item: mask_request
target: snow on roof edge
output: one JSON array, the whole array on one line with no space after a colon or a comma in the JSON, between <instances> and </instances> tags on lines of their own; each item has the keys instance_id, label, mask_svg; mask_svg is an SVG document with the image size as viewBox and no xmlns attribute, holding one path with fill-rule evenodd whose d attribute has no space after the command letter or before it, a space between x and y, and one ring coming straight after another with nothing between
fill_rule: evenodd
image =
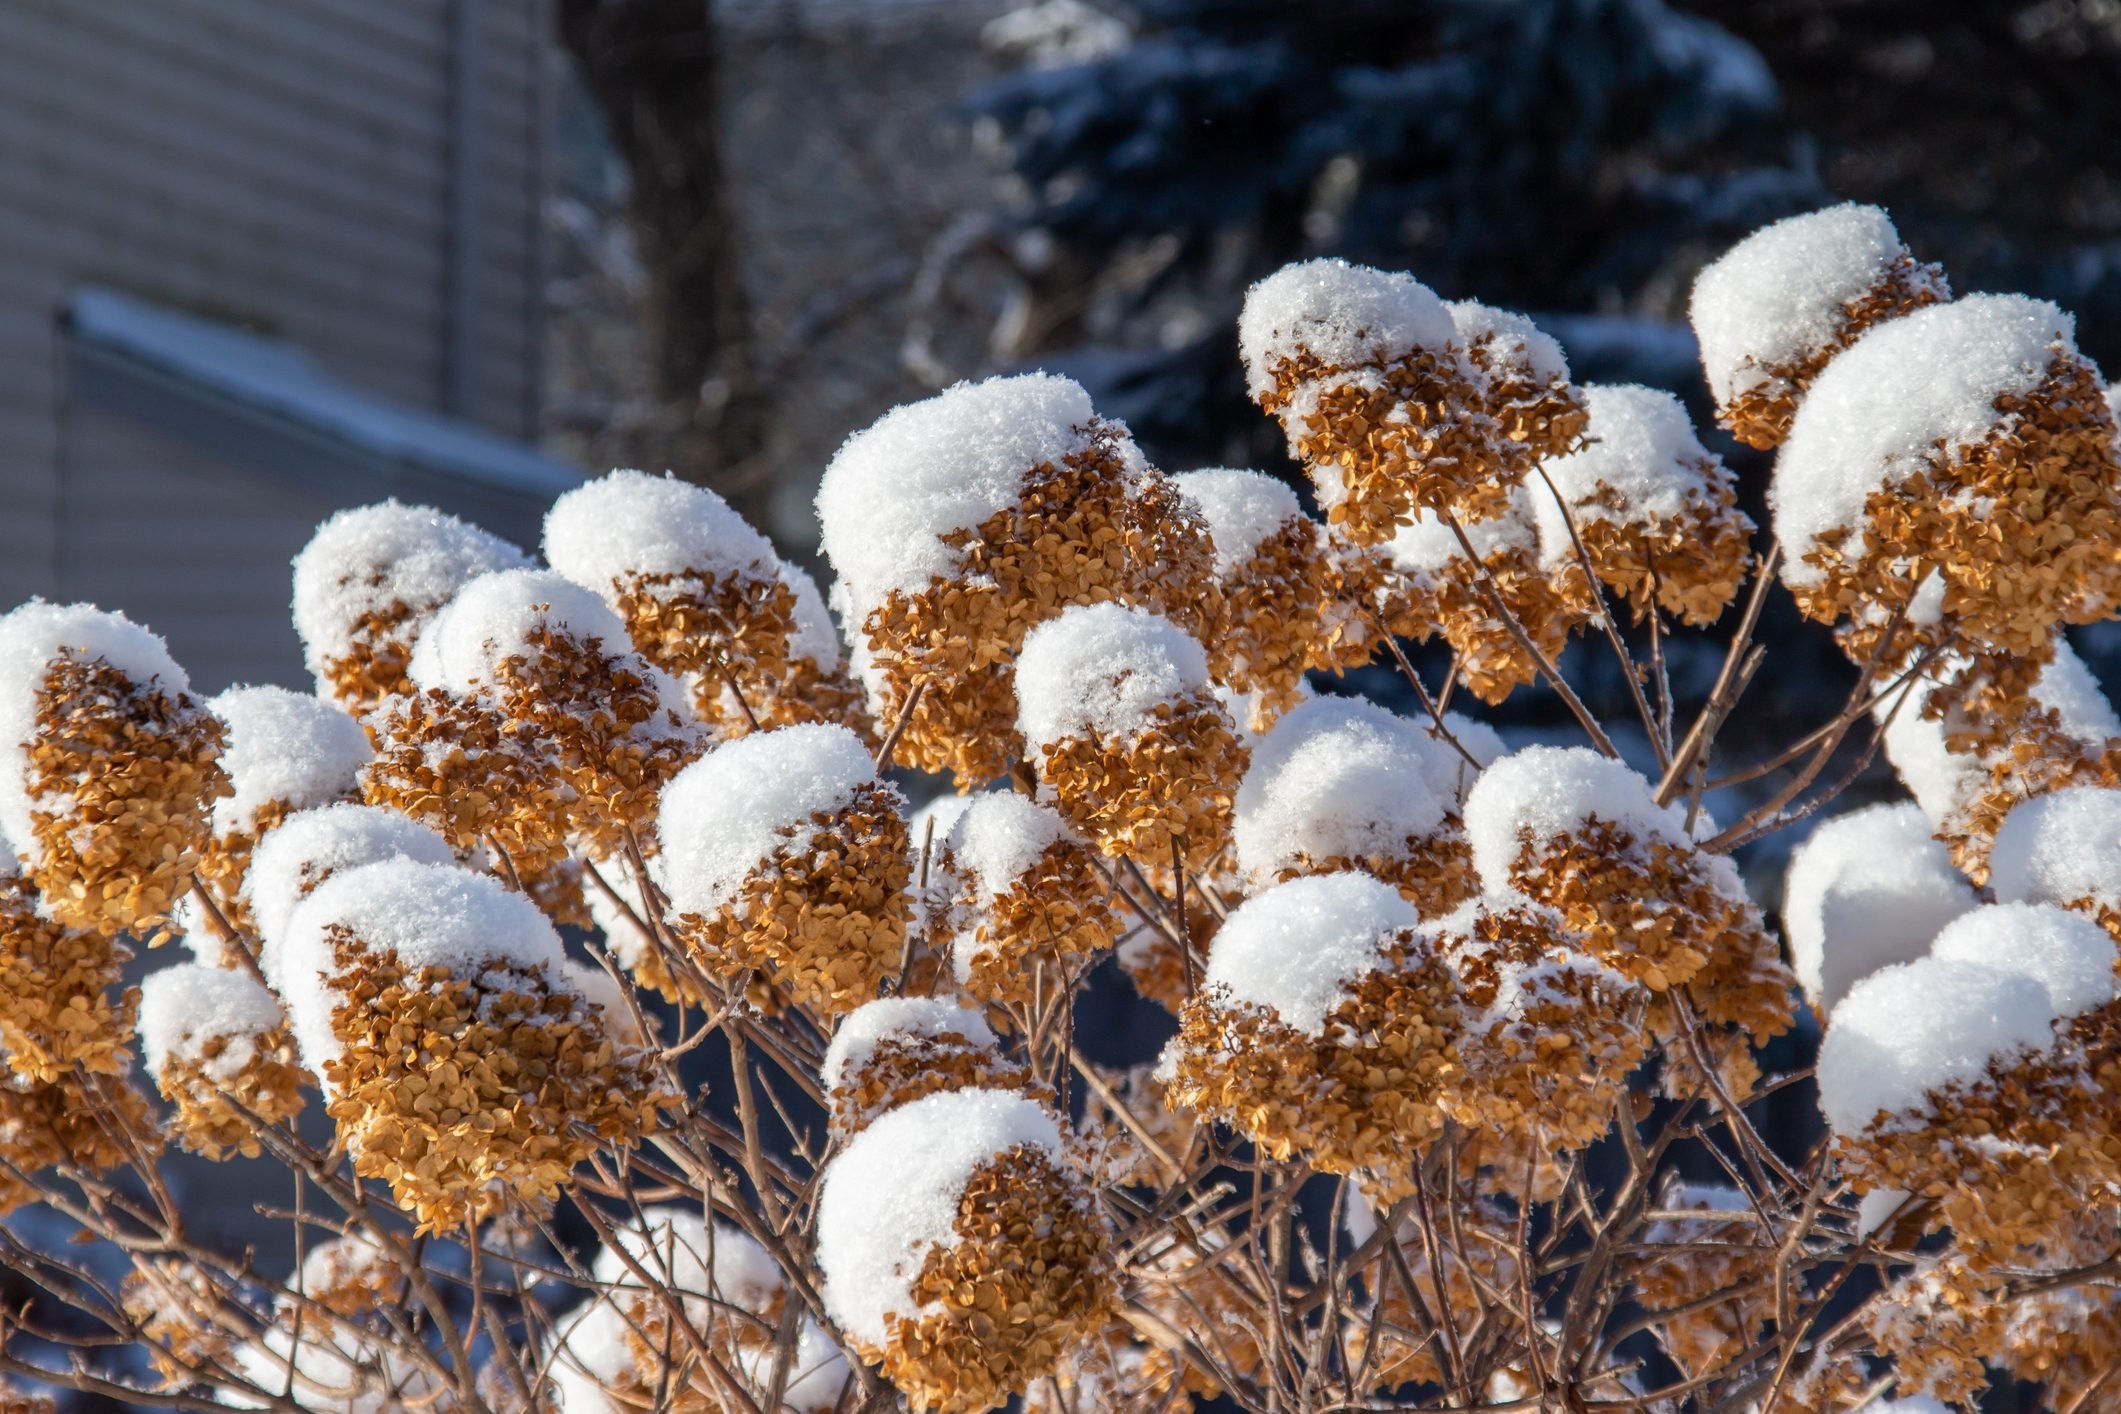
<instances>
[{"instance_id":1,"label":"snow on roof edge","mask_svg":"<svg viewBox=\"0 0 2121 1414\"><path fill-rule=\"evenodd\" d=\"M124 356L204 390L340 442L370 457L541 500L582 483L584 473L499 433L358 388L322 367L297 345L164 307L108 288L86 285L75 288L61 316L72 338L100 350Z\"/></svg>"}]
</instances>

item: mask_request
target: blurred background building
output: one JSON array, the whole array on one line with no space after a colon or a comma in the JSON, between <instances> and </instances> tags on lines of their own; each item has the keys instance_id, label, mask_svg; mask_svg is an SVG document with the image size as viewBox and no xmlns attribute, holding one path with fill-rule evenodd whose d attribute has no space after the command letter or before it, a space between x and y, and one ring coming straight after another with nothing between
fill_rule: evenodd
<instances>
[{"instance_id":1,"label":"blurred background building","mask_svg":"<svg viewBox=\"0 0 2121 1414\"><path fill-rule=\"evenodd\" d=\"M523 535L570 473L534 452L542 399L544 213L552 68L548 16L535 0L164 0L122 5L15 0L0 5L0 368L0 604L40 594L97 600L154 624L204 687L299 674L301 657L286 611L288 559L330 509L399 492L459 509Z\"/></svg>"}]
</instances>

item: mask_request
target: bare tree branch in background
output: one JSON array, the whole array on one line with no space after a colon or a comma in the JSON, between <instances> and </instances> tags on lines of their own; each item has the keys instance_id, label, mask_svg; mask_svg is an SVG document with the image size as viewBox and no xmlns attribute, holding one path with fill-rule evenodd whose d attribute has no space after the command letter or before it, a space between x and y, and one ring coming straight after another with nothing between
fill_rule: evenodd
<instances>
[{"instance_id":1,"label":"bare tree branch in background","mask_svg":"<svg viewBox=\"0 0 2121 1414\"><path fill-rule=\"evenodd\" d=\"M718 56L712 7L706 0L562 0L558 13L560 35L604 117L611 139L631 174L630 216L649 287L645 308L650 388L666 412L649 433L659 460L735 498L762 481L756 459L765 437L768 410L751 361L749 301L740 269L741 235L721 140Z\"/></svg>"}]
</instances>

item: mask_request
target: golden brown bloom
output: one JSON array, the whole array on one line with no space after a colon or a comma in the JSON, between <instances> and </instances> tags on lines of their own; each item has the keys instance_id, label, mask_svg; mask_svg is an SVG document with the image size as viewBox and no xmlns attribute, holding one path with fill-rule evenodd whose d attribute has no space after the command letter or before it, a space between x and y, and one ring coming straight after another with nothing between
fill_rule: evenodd
<instances>
[{"instance_id":1,"label":"golden brown bloom","mask_svg":"<svg viewBox=\"0 0 2121 1414\"><path fill-rule=\"evenodd\" d=\"M958 985L976 999L1028 1008L1040 994L1050 1001L1068 989L1093 958L1112 946L1119 926L1110 889L1096 854L1054 809L1002 790L978 796L957 817L940 846L939 869L954 885L941 929L948 937Z\"/></svg>"},{"instance_id":2,"label":"golden brown bloom","mask_svg":"<svg viewBox=\"0 0 2121 1414\"><path fill-rule=\"evenodd\" d=\"M318 888L298 911L279 971L305 1058L319 1066L331 1114L360 1174L385 1180L426 1229L457 1228L519 1204L548 1201L598 1143L630 1143L655 1124L658 1108L673 1103L638 1046L616 1040L603 1010L578 991L561 966L559 939L532 904L485 875L400 859L339 873Z\"/></svg>"},{"instance_id":3,"label":"golden brown bloom","mask_svg":"<svg viewBox=\"0 0 2121 1414\"><path fill-rule=\"evenodd\" d=\"M562 903L561 921L585 923L577 881L565 874L571 845L605 856L621 852L629 833L651 846L656 793L705 743L674 681L624 647L624 629L595 596L556 575L526 571L488 576L466 587L424 634L411 671L420 691L388 701L374 719L382 745L362 781L369 802L390 805L435 827L462 852L488 845L500 852L499 868L534 894Z\"/></svg>"},{"instance_id":4,"label":"golden brown bloom","mask_svg":"<svg viewBox=\"0 0 2121 1414\"><path fill-rule=\"evenodd\" d=\"M1281 421L1293 454L1305 462L1334 535L1361 546L1387 540L1419 510L1452 507L1471 518L1496 513L1528 462L1531 442L1512 440L1489 409L1489 373L1464 355L1451 310L1413 278L1327 259L1288 266L1251 288L1240 323L1240 340L1253 399ZM1497 408L1508 405L1509 360L1494 357L1502 349L1489 344L1490 365L1507 376L1497 384ZM1527 437L1541 430L1536 416L1515 424Z\"/></svg>"},{"instance_id":5,"label":"golden brown bloom","mask_svg":"<svg viewBox=\"0 0 2121 1414\"><path fill-rule=\"evenodd\" d=\"M2121 592L2121 559L2113 551L2121 525L2121 473L2114 422L2095 369L2076 352L2067 317L2050 305L2017 296L1981 296L1919 311L1875 330L1828 367L1811 390L1776 465L1776 530L1787 549L1781 576L1806 615L1824 622L1906 613L1915 624L1972 652L2039 658L2049 651L2058 624L2104 618Z\"/></svg>"},{"instance_id":6,"label":"golden brown bloom","mask_svg":"<svg viewBox=\"0 0 2121 1414\"><path fill-rule=\"evenodd\" d=\"M994 1033L979 1012L948 999L881 998L857 1009L842 1020L824 1057L819 1079L830 1100L832 1133L843 1143L884 1113L939 1091L974 1089L1017 1092L1051 1102L1052 1088L1035 1079L1026 1065L1003 1055Z\"/></svg>"},{"instance_id":7,"label":"golden brown bloom","mask_svg":"<svg viewBox=\"0 0 2121 1414\"><path fill-rule=\"evenodd\" d=\"M1086 1334L1101 1329L1113 1295L1112 1256L1092 1192L1069 1158L1052 1113L1022 1095L975 1089L932 1094L888 1113L857 1136L828 1167L818 1222L818 1250L827 1307L844 1333L918 1409L955 1413L989 1409L1053 1370Z\"/></svg>"},{"instance_id":8,"label":"golden brown bloom","mask_svg":"<svg viewBox=\"0 0 2121 1414\"><path fill-rule=\"evenodd\" d=\"M1657 993L1685 985L1715 959L1723 959L1734 975L1749 973L1752 960L1763 956L1762 922L1729 859L1701 851L1689 837L1682 811L1654 804L1647 782L1627 767L1586 748L1531 747L1501 759L1476 778L1464 813L1480 877L1489 889L1514 891L1558 911L1570 928L1587 936L1599 960Z\"/></svg>"},{"instance_id":9,"label":"golden brown bloom","mask_svg":"<svg viewBox=\"0 0 2121 1414\"><path fill-rule=\"evenodd\" d=\"M491 572L525 567L527 562L518 548L440 511L392 500L336 513L322 524L294 562L294 619L319 691L363 719L384 698L412 690L408 674L414 643L431 618L470 580Z\"/></svg>"},{"instance_id":10,"label":"golden brown bloom","mask_svg":"<svg viewBox=\"0 0 2121 1414\"><path fill-rule=\"evenodd\" d=\"M1915 261L1882 209L1850 203L1782 220L1755 232L1701 272L1693 290L1692 317L1721 421L1743 442L1760 449L1774 448L1788 435L1800 399L1822 370L1872 326L1951 297L1940 267Z\"/></svg>"},{"instance_id":11,"label":"golden brown bloom","mask_svg":"<svg viewBox=\"0 0 2121 1414\"><path fill-rule=\"evenodd\" d=\"M1539 662L1510 629L1510 618L1550 664L1563 652L1570 633L1588 619L1588 608L1565 591L1564 577L1543 563L1529 492L1515 486L1486 519L1449 522L1426 510L1398 529L1393 538L1364 552L1343 554L1341 564L1351 592L1373 607L1394 635L1416 638L1442 636L1455 651L1462 681L1482 702L1499 703L1517 687L1540 678Z\"/></svg>"},{"instance_id":12,"label":"golden brown bloom","mask_svg":"<svg viewBox=\"0 0 2121 1414\"><path fill-rule=\"evenodd\" d=\"M1247 763L1248 751L1209 686L1205 656L1198 642L1156 614L1114 603L1072 608L1028 634L1017 670L1018 724L1031 751L1044 796L1109 855L1127 854L1150 864L1168 864L1175 846L1190 868L1204 867L1228 837L1234 791Z\"/></svg>"},{"instance_id":13,"label":"golden brown bloom","mask_svg":"<svg viewBox=\"0 0 2121 1414\"><path fill-rule=\"evenodd\" d=\"M1148 467L1121 427L1097 420L1082 389L1067 379L1035 374L955 387L939 397L898 409L847 442L828 469L818 500L826 551L840 577L834 600L857 639L854 660L879 725L897 723L916 684L923 692L895 752L899 763L924 770L953 772L962 788L1001 776L1022 753L1014 728L1010 665L1027 630L1068 606L1117 599L1153 605L1187 627L1203 631L1217 610L1208 529L1165 478Z\"/></svg>"},{"instance_id":14,"label":"golden brown bloom","mask_svg":"<svg viewBox=\"0 0 2121 1414\"><path fill-rule=\"evenodd\" d=\"M635 647L654 665L694 684L695 702L703 718L719 722L721 696L727 690L745 691L754 712L764 705L761 688L787 674L796 625L797 599L770 544L715 492L675 478L622 470L578 487L557 499L544 521L544 551L554 570L599 594L623 621ZM744 730L739 710L726 725Z\"/></svg>"},{"instance_id":15,"label":"golden brown bloom","mask_svg":"<svg viewBox=\"0 0 2121 1414\"><path fill-rule=\"evenodd\" d=\"M1305 669L1356 667L1370 658L1374 631L1338 593L1338 576L1320 526L1303 513L1294 493L1281 481L1254 471L1211 469L1171 477L1181 496L1202 513L1214 539L1213 571L1221 599L1220 612L1202 633L1216 681L1248 697L1256 715L1245 726L1260 732L1299 700Z\"/></svg>"},{"instance_id":16,"label":"golden brown bloom","mask_svg":"<svg viewBox=\"0 0 2121 1414\"><path fill-rule=\"evenodd\" d=\"M7 1070L24 1080L50 1085L67 1077L77 1065L89 1073L122 1076L130 1065L129 1043L138 999L136 992L123 986L124 967L133 954L123 943L102 933L74 931L41 915L34 886L15 871L15 859L0 835L0 1048L4 1048Z\"/></svg>"},{"instance_id":17,"label":"golden brown bloom","mask_svg":"<svg viewBox=\"0 0 2121 1414\"><path fill-rule=\"evenodd\" d=\"M875 996L884 978L897 976L912 910L909 888L914 861L899 795L876 777L873 761L858 737L843 727L810 724L757 733L724 744L679 775L662 794L660 820L672 927L704 969L735 982L756 971L780 994L831 1015L850 1011Z\"/></svg>"},{"instance_id":18,"label":"golden brown bloom","mask_svg":"<svg viewBox=\"0 0 2121 1414\"><path fill-rule=\"evenodd\" d=\"M1470 301L1448 303L1458 344L1475 376L1481 410L1492 420L1503 465L1502 480L1516 483L1536 462L1570 453L1586 436L1586 391L1572 384L1562 346L1523 315Z\"/></svg>"},{"instance_id":19,"label":"golden brown bloom","mask_svg":"<svg viewBox=\"0 0 2121 1414\"><path fill-rule=\"evenodd\" d=\"M152 973L142 990L141 1033L147 1067L164 1097L175 1106L174 1135L183 1146L216 1161L235 1153L256 1158L260 1152L256 1128L293 1118L304 1106L302 1089L309 1079L295 1056L292 1035L279 1001L261 984L244 973L193 963Z\"/></svg>"},{"instance_id":20,"label":"golden brown bloom","mask_svg":"<svg viewBox=\"0 0 2121 1414\"><path fill-rule=\"evenodd\" d=\"M1294 880L1256 895L1234 912L1219 933L1200 994L1187 1003L1169 1059L1179 1102L1235 1127L1278 1160L1297 1154L1327 1172L1372 1171L1386 1193L1404 1183L1417 1151L1442 1129L1442 1093L1456 1071L1457 1007L1453 974L1418 928L1418 918L1396 891L1376 879L1351 873Z\"/></svg>"},{"instance_id":21,"label":"golden brown bloom","mask_svg":"<svg viewBox=\"0 0 2121 1414\"><path fill-rule=\"evenodd\" d=\"M2063 1231L2121 1176L2121 1141L2114 1138L2107 1087L2121 1079L2121 1001L2115 999L2116 944L2094 923L2048 905L2004 904L1975 909L1948 924L1918 962L1876 973L1859 984L1834 1008L1819 1061L1820 1095L1844 1172L1858 1191L1893 1190L1934 1199L1961 1252L1977 1270L2022 1264L2054 1232Z\"/></svg>"},{"instance_id":22,"label":"golden brown bloom","mask_svg":"<svg viewBox=\"0 0 2121 1414\"><path fill-rule=\"evenodd\" d=\"M793 628L785 667L772 679L740 675L735 685L710 694L704 681L694 683L694 699L703 721L732 736L748 725L741 720L746 707L763 728L819 722L847 727L868 740L878 739L879 729L870 713L866 692L854 674L843 649L840 631L814 580L800 568L782 561L777 567L780 578L794 596ZM734 696L741 691L741 707Z\"/></svg>"},{"instance_id":23,"label":"golden brown bloom","mask_svg":"<svg viewBox=\"0 0 2121 1414\"><path fill-rule=\"evenodd\" d=\"M1629 1077L1646 1052L1641 1015L1649 999L1643 987L1595 959L1589 939L1567 927L1559 913L1520 897L1491 895L1475 901L1427 929L1431 944L1455 972L1463 1017L1457 1043L1459 1069L1441 1095L1444 1111L1470 1129L1525 1136L1536 1150L1571 1150L1606 1134Z\"/></svg>"},{"instance_id":24,"label":"golden brown bloom","mask_svg":"<svg viewBox=\"0 0 2121 1414\"><path fill-rule=\"evenodd\" d=\"M1581 450L1546 461L1528 491L1537 518L1543 563L1560 582L1564 596L1586 616L1598 607L1583 567L1585 559L1608 594L1631 609L1639 622L1653 607L1693 625L1707 625L1722 613L1747 575L1753 522L1736 507L1734 481L1720 460L1700 445L1682 403L1666 392L1634 385L1587 387L1591 439Z\"/></svg>"},{"instance_id":25,"label":"golden brown bloom","mask_svg":"<svg viewBox=\"0 0 2121 1414\"><path fill-rule=\"evenodd\" d=\"M62 606L33 601L0 618L0 828L10 839L49 916L65 926L108 935L122 931L148 934L170 922L173 908L192 883L213 803L231 789L219 764L223 730L189 695L187 680L158 637L121 616L82 605Z\"/></svg>"},{"instance_id":26,"label":"golden brown bloom","mask_svg":"<svg viewBox=\"0 0 2121 1414\"><path fill-rule=\"evenodd\" d=\"M41 1198L33 1180L41 1171L64 1164L95 1174L141 1158L152 1158L159 1148L159 1133L146 1098L125 1078L101 1076L69 1077L53 1082L26 1081L10 1075L0 1078L0 1162L0 1215Z\"/></svg>"}]
</instances>

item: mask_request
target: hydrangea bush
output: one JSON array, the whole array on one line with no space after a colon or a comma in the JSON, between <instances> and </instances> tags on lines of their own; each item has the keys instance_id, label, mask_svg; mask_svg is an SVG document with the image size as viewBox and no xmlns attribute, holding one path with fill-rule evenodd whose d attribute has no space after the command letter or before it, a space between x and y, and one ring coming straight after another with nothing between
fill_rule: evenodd
<instances>
[{"instance_id":1,"label":"hydrangea bush","mask_svg":"<svg viewBox=\"0 0 2121 1414\"><path fill-rule=\"evenodd\" d=\"M24 605L0 620L0 1204L42 1204L71 1244L0 1237L20 1297L0 1317L11 1409L69 1390L179 1407L363 1410L1166 1410L1218 1398L1241 1410L1971 1410L1996 1380L2032 1381L2056 1410L2121 1402L2121 723L2060 635L2121 611L2121 454L2106 391L2057 308L2013 295L1957 297L1872 208L1839 207L1759 231L1702 273L1694 300L1709 384L1733 433L1777 454L1764 529L1668 394L1572 383L1563 348L1519 315L1438 298L1411 276L1317 260L1255 286L1237 332L1259 408L1279 421L1321 515L1271 475L1223 467L1166 476L1068 380L1037 373L953 388L850 437L819 491L829 596L707 490L624 470L562 496L533 557L436 511L391 502L333 516L295 562L295 609L316 693L245 687L202 701L152 632L93 606ZM1755 626L1778 588L1839 636L1857 685L1769 759L1726 761L1716 739L1764 665ZM292 1265L205 1240L160 1165L166 1149L286 1170ZM1075 1005L1095 972L1171 1014L1158 1063L1108 1068L1078 1044ZM1579 737L1513 745L1466 706L1554 693ZM1774 931L1732 853L1805 821ZM1557 666L1572 640L1616 660L1632 720L1601 722ZM1717 625L1723 666L1692 702L1668 672L1667 634ZM1816 818L1882 749L1912 798ZM1403 673L1416 716L1351 695L1331 678L1373 660ZM1760 1048L1802 1023L1824 1027L1815 1070L1770 1074ZM1800 1153L1762 1107L1815 1096L1824 1138ZM127 988L132 941L190 951ZM1405 641L1448 645L1440 681L1416 673ZM1712 819L1706 795L1750 783L1743 814Z\"/></svg>"}]
</instances>

